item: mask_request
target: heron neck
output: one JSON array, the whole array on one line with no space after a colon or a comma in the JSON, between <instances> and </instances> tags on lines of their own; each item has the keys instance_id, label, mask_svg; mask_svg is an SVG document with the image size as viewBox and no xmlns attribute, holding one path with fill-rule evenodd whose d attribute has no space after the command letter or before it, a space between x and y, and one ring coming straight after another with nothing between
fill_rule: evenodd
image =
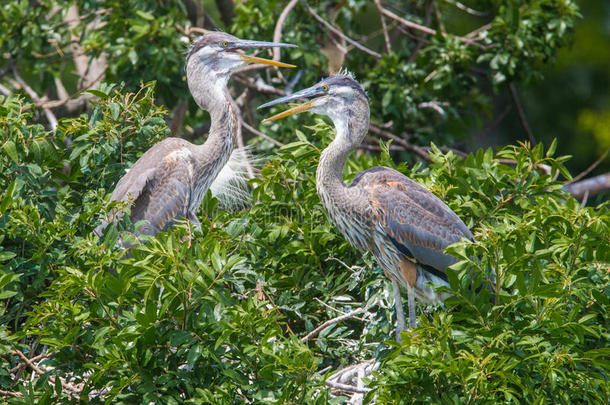
<instances>
[{"instance_id":1,"label":"heron neck","mask_svg":"<svg viewBox=\"0 0 610 405\"><path fill-rule=\"evenodd\" d=\"M334 200L341 197L346 197L347 188L343 182L342 172L347 158L350 153L359 146L361 142L368 130L369 121L368 114L365 115L367 119L355 119L351 113L346 115L333 119L337 132L335 138L321 154L316 176L316 180L318 193L322 198L323 204L326 205L325 197L327 196Z\"/></svg>"},{"instance_id":2,"label":"heron neck","mask_svg":"<svg viewBox=\"0 0 610 405\"><path fill-rule=\"evenodd\" d=\"M198 161L200 165L198 172L201 177L214 179L228 160L233 149L239 124L237 117L236 108L227 88L227 79L215 77L214 73L208 72L195 72L202 80L189 80L189 88L195 100L200 107L210 113L211 125L208 137L205 143L197 147Z\"/></svg>"}]
</instances>

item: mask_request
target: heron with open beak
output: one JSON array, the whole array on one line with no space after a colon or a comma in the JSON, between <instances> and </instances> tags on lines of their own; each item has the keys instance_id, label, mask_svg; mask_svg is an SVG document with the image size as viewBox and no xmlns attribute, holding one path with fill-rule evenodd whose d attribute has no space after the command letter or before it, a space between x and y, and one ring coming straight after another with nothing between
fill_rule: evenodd
<instances>
[{"instance_id":1,"label":"heron with open beak","mask_svg":"<svg viewBox=\"0 0 610 405\"><path fill-rule=\"evenodd\" d=\"M189 89L198 106L210 113L211 125L206 142L198 146L180 138L168 138L158 143L144 153L118 182L111 196L112 201L129 201L131 205L130 219L132 223L143 221L142 226L138 228L137 234L153 235L166 230L179 218L186 218L200 229L197 213L204 195L227 162L234 148L239 121L235 105L227 88L228 79L236 70L248 64L259 64L291 68L296 66L245 54L244 50L280 47L297 47L291 44L246 40L221 32L208 32L194 43L186 59L186 75ZM113 213L110 219L97 227L95 231L99 236L109 222L116 219L117 214Z\"/></svg>"},{"instance_id":2,"label":"heron with open beak","mask_svg":"<svg viewBox=\"0 0 610 405\"><path fill-rule=\"evenodd\" d=\"M268 122L306 111L327 115L332 121L336 129L335 139L322 152L316 174L317 191L323 205L332 220L347 240L360 251L370 251L393 284L397 320L396 339L401 341L400 333L407 329L399 289L402 284L408 291L409 326L416 328L415 298L430 303L441 303L449 294L437 291L430 284L448 286L446 268L457 261L454 257L444 252L446 247L463 239L473 240L472 233L460 218L442 201L428 190L394 169L386 167L373 167L356 174L350 186L343 183L342 173L348 154L358 147L368 132L370 111L367 94L349 74L341 74L325 79L313 86L262 105L261 108L302 99L306 101L263 121Z\"/></svg>"}]
</instances>

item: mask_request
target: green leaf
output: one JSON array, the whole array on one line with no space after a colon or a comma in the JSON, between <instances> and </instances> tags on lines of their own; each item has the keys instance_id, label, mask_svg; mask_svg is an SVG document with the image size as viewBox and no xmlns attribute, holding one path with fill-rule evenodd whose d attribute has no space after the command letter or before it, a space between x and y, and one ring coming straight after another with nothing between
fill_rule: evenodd
<instances>
[{"instance_id":1,"label":"green leaf","mask_svg":"<svg viewBox=\"0 0 610 405\"><path fill-rule=\"evenodd\" d=\"M3 148L5 151L14 162L19 163L19 160L16 148L15 142L11 140L7 140L3 146Z\"/></svg>"},{"instance_id":2,"label":"green leaf","mask_svg":"<svg viewBox=\"0 0 610 405\"><path fill-rule=\"evenodd\" d=\"M13 180L7 189L5 194L0 203L0 216L3 216L2 215L11 204L13 200L13 196L16 188L16 182L17 181Z\"/></svg>"}]
</instances>

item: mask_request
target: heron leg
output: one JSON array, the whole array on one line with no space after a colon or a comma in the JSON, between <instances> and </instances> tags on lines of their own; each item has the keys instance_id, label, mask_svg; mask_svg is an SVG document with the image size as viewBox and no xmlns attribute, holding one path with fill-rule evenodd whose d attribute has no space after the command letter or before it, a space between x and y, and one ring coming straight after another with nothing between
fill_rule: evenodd
<instances>
[{"instance_id":1,"label":"heron leg","mask_svg":"<svg viewBox=\"0 0 610 405\"><path fill-rule=\"evenodd\" d=\"M409 323L411 328L413 329L417 327L417 323L415 313L415 292L414 288L409 286L408 289L408 301L409 319Z\"/></svg>"},{"instance_id":2,"label":"heron leg","mask_svg":"<svg viewBox=\"0 0 610 405\"><path fill-rule=\"evenodd\" d=\"M201 224L197 217L196 214L190 214L188 220L192 223L195 228L195 230L199 232L199 233L203 233L202 232Z\"/></svg>"},{"instance_id":3,"label":"heron leg","mask_svg":"<svg viewBox=\"0 0 610 405\"><path fill-rule=\"evenodd\" d=\"M393 290L395 303L395 307L397 319L396 338L397 342L401 343L401 335L400 337L401 332L407 329L405 322L405 318L400 293L399 283L394 279L392 279Z\"/></svg>"}]
</instances>

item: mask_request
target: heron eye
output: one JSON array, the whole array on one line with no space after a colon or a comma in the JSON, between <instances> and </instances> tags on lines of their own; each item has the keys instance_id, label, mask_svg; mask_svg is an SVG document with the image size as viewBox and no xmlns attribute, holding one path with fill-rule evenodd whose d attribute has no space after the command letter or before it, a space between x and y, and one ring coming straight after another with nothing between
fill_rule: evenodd
<instances>
[{"instance_id":1,"label":"heron eye","mask_svg":"<svg viewBox=\"0 0 610 405\"><path fill-rule=\"evenodd\" d=\"M321 87L323 91L327 92L329 89L327 85L322 85Z\"/></svg>"},{"instance_id":2,"label":"heron eye","mask_svg":"<svg viewBox=\"0 0 610 405\"><path fill-rule=\"evenodd\" d=\"M229 44L228 41L223 41L221 45L225 48L228 47Z\"/></svg>"}]
</instances>

